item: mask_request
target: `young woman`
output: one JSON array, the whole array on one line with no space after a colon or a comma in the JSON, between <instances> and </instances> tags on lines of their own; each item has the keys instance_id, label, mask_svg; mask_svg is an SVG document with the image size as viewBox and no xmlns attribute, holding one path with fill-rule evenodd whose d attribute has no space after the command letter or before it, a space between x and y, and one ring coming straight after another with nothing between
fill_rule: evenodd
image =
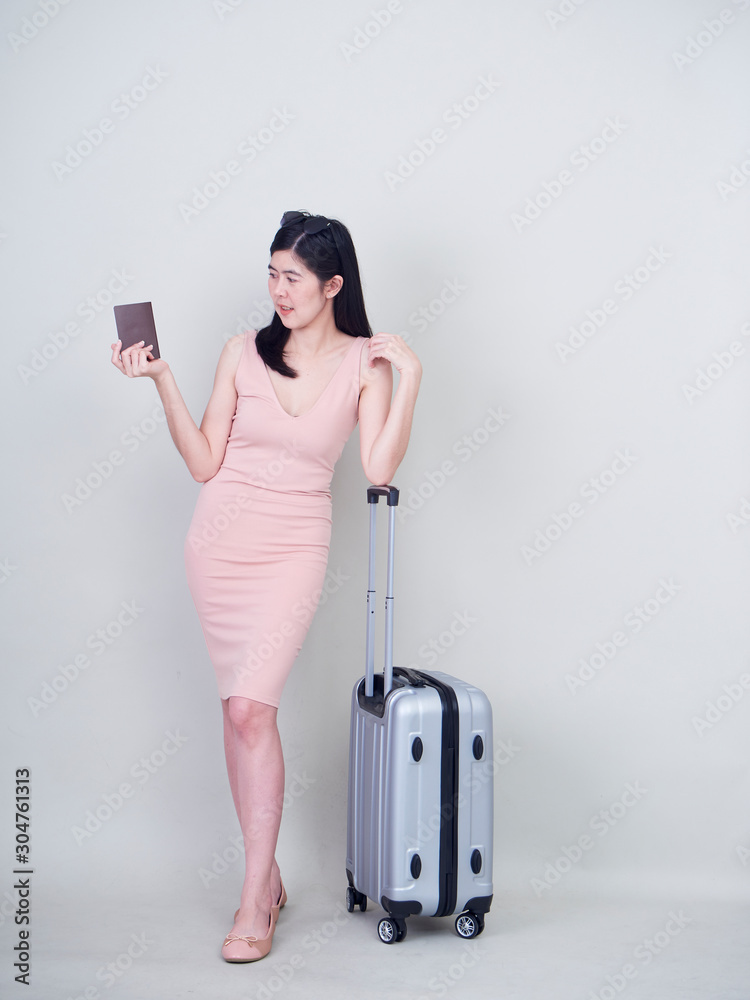
<instances>
[{"instance_id":1,"label":"young woman","mask_svg":"<svg viewBox=\"0 0 750 1000\"><path fill-rule=\"evenodd\" d=\"M161 398L172 438L195 480L203 483L184 548L187 577L215 671L223 709L225 749L229 780L245 846L245 875L238 911L220 952L227 962L250 962L267 956L285 894L275 856L284 792L284 765L276 718L282 690L316 609L326 571L331 529L331 476L346 441L359 421L362 467L373 485L389 484L406 453L421 376L420 361L399 335L372 333L366 315L356 255L348 229L339 221L301 212L287 212L272 243L268 282L275 313L269 327L230 338L220 355L212 393L199 429L191 418L166 361L154 359L144 342L122 351L120 340L113 345L112 363L128 377L152 377ZM400 373L394 396L392 367Z\"/></svg>"}]
</instances>

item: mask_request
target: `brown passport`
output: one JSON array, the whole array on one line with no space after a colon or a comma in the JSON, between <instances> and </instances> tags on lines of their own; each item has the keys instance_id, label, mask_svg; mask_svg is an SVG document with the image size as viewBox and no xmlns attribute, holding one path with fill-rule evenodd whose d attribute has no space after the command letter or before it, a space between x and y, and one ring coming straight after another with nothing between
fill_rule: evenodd
<instances>
[{"instance_id":1,"label":"brown passport","mask_svg":"<svg viewBox=\"0 0 750 1000\"><path fill-rule=\"evenodd\" d=\"M151 352L154 360L159 359L160 355L151 301L141 303L125 304L114 306L114 312L118 335L121 342L121 350L143 340L144 346L153 345Z\"/></svg>"}]
</instances>

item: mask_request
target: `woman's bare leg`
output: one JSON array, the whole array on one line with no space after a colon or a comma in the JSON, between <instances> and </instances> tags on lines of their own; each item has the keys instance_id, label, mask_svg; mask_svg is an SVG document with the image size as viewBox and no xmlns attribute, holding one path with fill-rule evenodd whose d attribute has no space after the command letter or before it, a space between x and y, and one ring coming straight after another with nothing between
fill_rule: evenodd
<instances>
[{"instance_id":1,"label":"woman's bare leg","mask_svg":"<svg viewBox=\"0 0 750 1000\"><path fill-rule=\"evenodd\" d=\"M235 747L236 736L229 715L229 698L221 701L223 713L224 731L224 743L226 763L231 791L237 815L241 825L241 818L240 803L237 782L237 755ZM281 892L281 879L279 866L274 856L272 865L271 878L271 889L274 903L278 902Z\"/></svg>"},{"instance_id":2,"label":"woman's bare leg","mask_svg":"<svg viewBox=\"0 0 750 1000\"><path fill-rule=\"evenodd\" d=\"M251 935L264 938L268 930L271 905L277 902L280 890L280 881L274 856L277 842L284 794L284 761L276 722L277 710L272 706L236 695L223 701L225 749L230 785L242 832L245 850L245 877L242 889L239 913L230 933L237 935ZM244 957L247 948L241 941L225 947L224 954L228 957Z\"/></svg>"}]
</instances>

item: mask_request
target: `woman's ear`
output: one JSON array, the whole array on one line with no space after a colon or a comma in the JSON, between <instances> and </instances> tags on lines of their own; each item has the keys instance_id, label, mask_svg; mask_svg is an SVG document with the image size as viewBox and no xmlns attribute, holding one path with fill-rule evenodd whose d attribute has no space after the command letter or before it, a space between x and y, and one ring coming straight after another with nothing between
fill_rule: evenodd
<instances>
[{"instance_id":1,"label":"woman's ear","mask_svg":"<svg viewBox=\"0 0 750 1000\"><path fill-rule=\"evenodd\" d=\"M325 294L327 298L333 298L340 290L343 286L343 279L340 275L335 275L324 285Z\"/></svg>"}]
</instances>

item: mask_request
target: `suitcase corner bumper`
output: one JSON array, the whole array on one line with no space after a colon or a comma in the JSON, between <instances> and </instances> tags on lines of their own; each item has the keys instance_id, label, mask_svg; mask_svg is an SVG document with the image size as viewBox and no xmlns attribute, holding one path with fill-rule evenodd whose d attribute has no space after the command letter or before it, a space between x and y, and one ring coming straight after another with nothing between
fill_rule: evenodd
<instances>
[{"instance_id":1,"label":"suitcase corner bumper","mask_svg":"<svg viewBox=\"0 0 750 1000\"><path fill-rule=\"evenodd\" d=\"M417 915L421 913L422 909L422 904L416 900L407 900L403 901L391 900L384 894L380 901L382 908L388 913L390 917L403 918L413 915Z\"/></svg>"}]
</instances>

